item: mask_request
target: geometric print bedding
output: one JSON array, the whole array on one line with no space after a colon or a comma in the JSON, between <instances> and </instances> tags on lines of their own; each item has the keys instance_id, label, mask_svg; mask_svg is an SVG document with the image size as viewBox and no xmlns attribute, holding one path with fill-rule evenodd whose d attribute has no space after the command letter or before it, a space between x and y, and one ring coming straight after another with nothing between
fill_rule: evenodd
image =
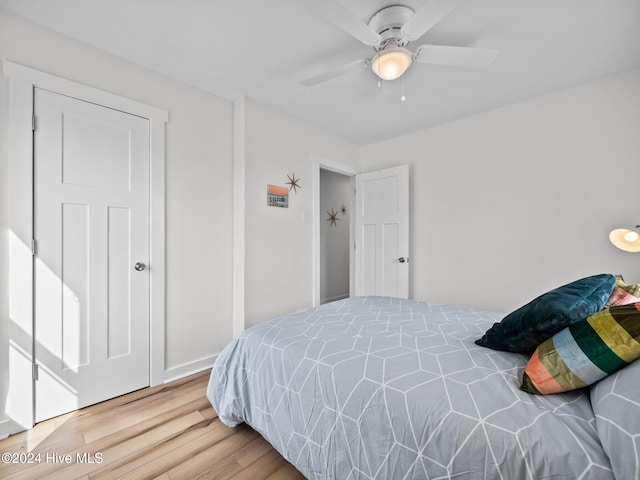
<instances>
[{"instance_id":1,"label":"geometric print bedding","mask_svg":"<svg viewBox=\"0 0 640 480\"><path fill-rule=\"evenodd\" d=\"M221 421L230 426L246 422L266 439L307 478L312 479L530 479L556 478L611 479L614 471L600 440L588 390L580 390L548 396L530 395L520 390L520 379L528 358L520 354L493 350L477 346L473 341L503 315L459 307L431 305L421 302L384 297L355 297L283 316L248 329L230 343L215 361L206 393ZM632 453L639 435L620 439ZM609 389L599 404L604 407L617 397ZM632 413L637 417L640 410L636 405ZM599 420L609 422L601 411Z\"/></svg>"},{"instance_id":2,"label":"geometric print bedding","mask_svg":"<svg viewBox=\"0 0 640 480\"><path fill-rule=\"evenodd\" d=\"M634 480L640 478L640 390L639 386L640 372L640 361L634 363L597 383L590 390L591 403L596 417L596 426L601 443L610 460L616 480Z\"/></svg>"}]
</instances>

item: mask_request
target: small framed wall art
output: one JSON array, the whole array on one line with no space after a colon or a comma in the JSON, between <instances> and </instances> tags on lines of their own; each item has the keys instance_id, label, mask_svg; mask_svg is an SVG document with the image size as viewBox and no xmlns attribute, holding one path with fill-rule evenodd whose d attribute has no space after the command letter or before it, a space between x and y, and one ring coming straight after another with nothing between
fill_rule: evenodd
<instances>
[{"instance_id":1,"label":"small framed wall art","mask_svg":"<svg viewBox=\"0 0 640 480\"><path fill-rule=\"evenodd\" d=\"M289 190L285 187L278 186L272 185L267 185L267 205L277 207L288 208L289 200L288 201L289 194Z\"/></svg>"}]
</instances>

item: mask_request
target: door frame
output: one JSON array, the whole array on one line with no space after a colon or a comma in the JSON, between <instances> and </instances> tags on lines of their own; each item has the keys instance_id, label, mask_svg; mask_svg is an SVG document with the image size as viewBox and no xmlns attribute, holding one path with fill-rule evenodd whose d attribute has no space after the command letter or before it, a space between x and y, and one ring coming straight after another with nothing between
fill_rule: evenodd
<instances>
[{"instance_id":1,"label":"door frame","mask_svg":"<svg viewBox=\"0 0 640 480\"><path fill-rule=\"evenodd\" d=\"M321 297L320 244L320 226L321 222L320 213L320 170L326 170L341 174L346 176L351 177L351 189L353 193L351 205L355 205L355 176L360 172L355 167L330 160L311 153L310 157L312 165L312 185L313 197L312 201L313 251L313 280L312 305L315 307L320 305ZM353 297L355 290L355 261L353 249L355 228L354 215L349 215L349 241L350 247L349 252L349 294Z\"/></svg>"},{"instance_id":2,"label":"door frame","mask_svg":"<svg viewBox=\"0 0 640 480\"><path fill-rule=\"evenodd\" d=\"M33 91L36 87L149 119L150 131L150 185L149 206L150 240L149 274L150 282L150 386L164 383L165 300L165 125L168 120L168 112L164 110L8 61L3 60L3 75L9 78L9 117L8 134L9 156L9 334L9 391L5 410L9 418L8 434L34 426L34 332L33 221ZM25 402L25 398L31 398L32 402Z\"/></svg>"}]
</instances>

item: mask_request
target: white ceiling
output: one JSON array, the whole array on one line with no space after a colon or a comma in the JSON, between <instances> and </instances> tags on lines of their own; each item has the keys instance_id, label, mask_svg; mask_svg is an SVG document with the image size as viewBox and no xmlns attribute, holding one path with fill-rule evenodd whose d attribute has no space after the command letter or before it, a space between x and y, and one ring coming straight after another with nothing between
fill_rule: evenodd
<instances>
[{"instance_id":1,"label":"white ceiling","mask_svg":"<svg viewBox=\"0 0 640 480\"><path fill-rule=\"evenodd\" d=\"M356 59L372 57L373 50L293 0L0 0L1 8L142 65L228 99L246 95L358 145L368 144L625 71L640 67L640 0L466 0L413 45L427 43L500 49L500 55L487 70L414 64L403 78L377 86L377 77L366 67L313 87L300 86L299 81ZM366 23L375 12L395 2L391 0L337 0ZM426 0L398 0L402 4L417 10ZM408 100L400 102L403 87Z\"/></svg>"}]
</instances>

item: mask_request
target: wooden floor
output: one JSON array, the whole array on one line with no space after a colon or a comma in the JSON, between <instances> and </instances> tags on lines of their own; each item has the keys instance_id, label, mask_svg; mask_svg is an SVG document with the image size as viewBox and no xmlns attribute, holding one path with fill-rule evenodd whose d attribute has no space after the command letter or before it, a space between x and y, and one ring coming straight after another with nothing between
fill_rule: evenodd
<instances>
[{"instance_id":1,"label":"wooden floor","mask_svg":"<svg viewBox=\"0 0 640 480\"><path fill-rule=\"evenodd\" d=\"M148 388L40 423L30 430L0 441L0 478L4 480L15 479L43 480L131 479L187 480L196 479L238 479L257 480L300 479L305 478L252 429L244 425L232 429L221 423L205 396L205 390L209 375L208 371L164 385Z\"/></svg>"}]
</instances>

